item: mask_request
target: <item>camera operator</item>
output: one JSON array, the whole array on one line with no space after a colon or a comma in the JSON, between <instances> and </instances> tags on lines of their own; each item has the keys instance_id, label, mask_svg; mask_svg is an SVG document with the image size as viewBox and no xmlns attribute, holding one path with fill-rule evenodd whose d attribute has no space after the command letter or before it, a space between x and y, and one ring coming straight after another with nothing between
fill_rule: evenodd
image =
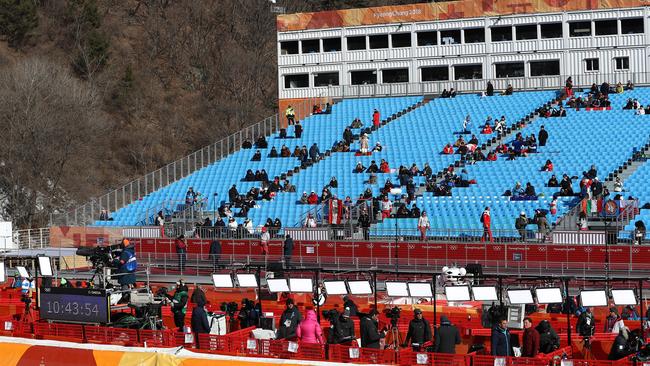
<instances>
[{"instance_id":1,"label":"camera operator","mask_svg":"<svg viewBox=\"0 0 650 366\"><path fill-rule=\"evenodd\" d=\"M584 311L580 315L576 327L576 331L577 329L579 335L585 337L591 337L594 333L595 327L595 323L594 316L589 307L586 307Z\"/></svg>"},{"instance_id":2,"label":"camera operator","mask_svg":"<svg viewBox=\"0 0 650 366\"><path fill-rule=\"evenodd\" d=\"M380 349L380 339L384 338L386 334L385 330L379 331L378 328L378 316L379 312L374 308L367 316L361 319L360 329L361 337L361 347L367 348Z\"/></svg>"},{"instance_id":3,"label":"camera operator","mask_svg":"<svg viewBox=\"0 0 650 366\"><path fill-rule=\"evenodd\" d=\"M331 322L330 333L327 341L332 344L340 344L350 342L356 338L354 326L354 322L350 318L350 310L345 308L344 313L340 314L335 310L331 310L324 315Z\"/></svg>"},{"instance_id":4,"label":"camera operator","mask_svg":"<svg viewBox=\"0 0 650 366\"><path fill-rule=\"evenodd\" d=\"M242 301L242 306L240 311L238 315L240 324L240 328L244 329L251 326L258 326L259 320L259 315L256 309L255 310L255 305L253 301L245 298Z\"/></svg>"},{"instance_id":5,"label":"camera operator","mask_svg":"<svg viewBox=\"0 0 650 366\"><path fill-rule=\"evenodd\" d=\"M302 317L300 313L294 304L294 300L290 298L286 300L286 308L282 315L280 319L280 327L278 330L277 339L290 339L296 337L296 330L298 325L302 319Z\"/></svg>"},{"instance_id":6,"label":"camera operator","mask_svg":"<svg viewBox=\"0 0 650 366\"><path fill-rule=\"evenodd\" d=\"M410 320L408 331L404 342L403 347L407 347L410 341L414 351L420 351L422 345L432 339L431 330L430 326L427 320L423 318L423 312L419 309L414 309L414 319Z\"/></svg>"},{"instance_id":7,"label":"camera operator","mask_svg":"<svg viewBox=\"0 0 650 366\"><path fill-rule=\"evenodd\" d=\"M608 356L608 360L618 360L623 358L633 353L628 344L629 330L624 327L619 330L618 334L613 343Z\"/></svg>"},{"instance_id":8,"label":"camera operator","mask_svg":"<svg viewBox=\"0 0 650 366\"><path fill-rule=\"evenodd\" d=\"M176 282L176 288L173 296L168 294L166 296L171 302L174 321L175 326L178 327L179 332L183 332L186 310L188 299L188 288L182 280L182 279Z\"/></svg>"},{"instance_id":9,"label":"camera operator","mask_svg":"<svg viewBox=\"0 0 650 366\"><path fill-rule=\"evenodd\" d=\"M135 253L135 246L130 243L128 239L123 239L121 245L120 243L121 252L118 258L114 260L113 266L118 267L118 282L121 286L123 291L130 288L135 284L136 280L135 272L137 268L137 261Z\"/></svg>"},{"instance_id":10,"label":"camera operator","mask_svg":"<svg viewBox=\"0 0 650 366\"><path fill-rule=\"evenodd\" d=\"M435 330L435 337L434 352L438 353L455 354L455 346L461 343L461 339L460 334L456 326L452 325L446 316L442 315L440 318L441 326Z\"/></svg>"}]
</instances>

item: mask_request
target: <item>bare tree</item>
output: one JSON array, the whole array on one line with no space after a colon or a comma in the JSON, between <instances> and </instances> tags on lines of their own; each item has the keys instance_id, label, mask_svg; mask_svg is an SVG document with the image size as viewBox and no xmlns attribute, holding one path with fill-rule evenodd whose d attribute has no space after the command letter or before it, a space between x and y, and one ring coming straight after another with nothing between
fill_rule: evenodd
<instances>
[{"instance_id":1,"label":"bare tree","mask_svg":"<svg viewBox=\"0 0 650 366\"><path fill-rule=\"evenodd\" d=\"M100 137L104 134L108 126L100 111L100 101L94 90L76 79L64 68L40 59L29 59L19 64L0 69L0 127L3 132L3 142L0 146L0 213L4 219L12 220L17 227L27 227L44 224L48 213L70 202L70 197L87 197L87 186L97 184L95 169L101 167L101 151L105 150Z\"/></svg>"}]
</instances>

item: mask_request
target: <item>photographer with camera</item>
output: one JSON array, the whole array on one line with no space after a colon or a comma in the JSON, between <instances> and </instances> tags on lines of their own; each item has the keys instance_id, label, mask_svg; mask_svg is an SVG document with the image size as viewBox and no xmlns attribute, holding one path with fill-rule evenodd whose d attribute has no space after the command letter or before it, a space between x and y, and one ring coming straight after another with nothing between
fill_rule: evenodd
<instances>
[{"instance_id":1,"label":"photographer with camera","mask_svg":"<svg viewBox=\"0 0 650 366\"><path fill-rule=\"evenodd\" d=\"M340 344L350 342L356 338L354 326L354 322L350 318L350 310L346 308L341 315L334 309L327 311L323 311L324 317L330 321L330 332L328 338L328 343L333 344Z\"/></svg>"},{"instance_id":2,"label":"photographer with camera","mask_svg":"<svg viewBox=\"0 0 650 366\"><path fill-rule=\"evenodd\" d=\"M296 337L296 330L298 326L302 319L301 315L297 308L295 307L293 299L290 298L286 300L286 309L282 314L280 320L280 326L277 335L277 339L291 339Z\"/></svg>"},{"instance_id":3,"label":"photographer with camera","mask_svg":"<svg viewBox=\"0 0 650 366\"><path fill-rule=\"evenodd\" d=\"M135 272L137 268L137 259L135 253L135 246L130 243L128 239L123 239L121 245L120 243L121 252L118 258L114 260L113 266L118 268L118 282L121 286L122 290L126 290L130 288L135 284L136 280Z\"/></svg>"},{"instance_id":4,"label":"photographer with camera","mask_svg":"<svg viewBox=\"0 0 650 366\"><path fill-rule=\"evenodd\" d=\"M240 328L243 329L252 326L258 326L259 320L259 315L256 309L253 301L246 298L242 299L242 306L238 316L240 324Z\"/></svg>"},{"instance_id":5,"label":"photographer with camera","mask_svg":"<svg viewBox=\"0 0 650 366\"><path fill-rule=\"evenodd\" d=\"M608 360L613 360L613 361L621 359L633 353L628 343L629 334L629 330L623 326L619 331L618 334L613 343L608 356Z\"/></svg>"},{"instance_id":6,"label":"photographer with camera","mask_svg":"<svg viewBox=\"0 0 650 366\"><path fill-rule=\"evenodd\" d=\"M179 332L183 332L184 330L186 310L188 299L188 288L185 284L181 278L180 280L176 282L176 288L173 296L168 294L164 294L171 302L172 310L174 321L175 326L178 327Z\"/></svg>"},{"instance_id":7,"label":"photographer with camera","mask_svg":"<svg viewBox=\"0 0 650 366\"><path fill-rule=\"evenodd\" d=\"M455 346L461 343L461 339L459 331L456 326L452 325L448 318L444 315L439 318L441 323L439 328L435 329L435 335L434 352L438 353L455 354Z\"/></svg>"},{"instance_id":8,"label":"photographer with camera","mask_svg":"<svg viewBox=\"0 0 650 366\"><path fill-rule=\"evenodd\" d=\"M424 319L422 311L419 309L414 309L414 319L410 320L408 331L404 342L403 347L408 347L409 343L415 352L420 351L423 344L431 340L432 338L431 329L428 321Z\"/></svg>"},{"instance_id":9,"label":"photographer with camera","mask_svg":"<svg viewBox=\"0 0 650 366\"><path fill-rule=\"evenodd\" d=\"M586 307L582 313L581 313L577 322L576 329L579 335L583 337L589 337L593 336L595 329L595 323L594 316L589 307Z\"/></svg>"},{"instance_id":10,"label":"photographer with camera","mask_svg":"<svg viewBox=\"0 0 650 366\"><path fill-rule=\"evenodd\" d=\"M360 326L361 340L361 347L367 348L380 349L380 340L386 336L386 330L378 331L378 316L379 312L374 308L367 316L362 318Z\"/></svg>"}]
</instances>

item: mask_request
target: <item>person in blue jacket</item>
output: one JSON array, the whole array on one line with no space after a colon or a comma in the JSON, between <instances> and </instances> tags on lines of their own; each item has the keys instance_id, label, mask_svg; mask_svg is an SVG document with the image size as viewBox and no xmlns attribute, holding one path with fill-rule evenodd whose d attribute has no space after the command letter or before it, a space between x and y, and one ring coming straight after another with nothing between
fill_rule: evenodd
<instances>
[{"instance_id":1,"label":"person in blue jacket","mask_svg":"<svg viewBox=\"0 0 650 366\"><path fill-rule=\"evenodd\" d=\"M510 333L507 327L507 319L501 318L497 324L497 326L492 329L491 338L491 355L496 356L513 356L512 348L510 342Z\"/></svg>"}]
</instances>

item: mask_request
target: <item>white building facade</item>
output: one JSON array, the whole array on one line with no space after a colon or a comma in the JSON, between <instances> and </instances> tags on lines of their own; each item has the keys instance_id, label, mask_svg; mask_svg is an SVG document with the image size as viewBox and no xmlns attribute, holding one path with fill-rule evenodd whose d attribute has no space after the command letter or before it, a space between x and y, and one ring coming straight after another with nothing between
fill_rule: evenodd
<instances>
[{"instance_id":1,"label":"white building facade","mask_svg":"<svg viewBox=\"0 0 650 366\"><path fill-rule=\"evenodd\" d=\"M310 29L278 32L278 59L279 95L281 100L320 97L334 98L418 94L436 94L453 87L460 92L484 91L486 81L491 80L497 89L503 89L510 83L516 89L559 89L570 75L575 85L585 86L606 81L613 85L619 82L624 84L629 80L637 84L650 83L647 66L650 55L649 7L638 7L495 16L471 18L379 24L349 27Z\"/></svg>"}]
</instances>

